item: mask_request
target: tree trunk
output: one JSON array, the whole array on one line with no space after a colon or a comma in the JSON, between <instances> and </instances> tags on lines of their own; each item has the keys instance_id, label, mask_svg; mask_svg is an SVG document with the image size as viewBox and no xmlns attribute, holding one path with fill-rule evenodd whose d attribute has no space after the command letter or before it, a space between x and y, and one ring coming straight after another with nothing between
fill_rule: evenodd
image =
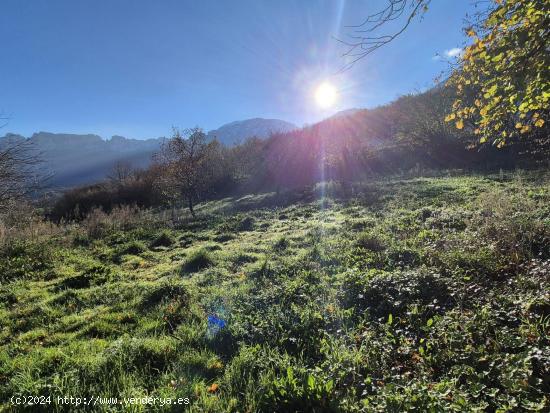
<instances>
[{"instance_id":1,"label":"tree trunk","mask_svg":"<svg viewBox=\"0 0 550 413\"><path fill-rule=\"evenodd\" d=\"M192 197L189 197L188 200L188 206L191 213L194 218L196 216L194 210L193 206L193 202Z\"/></svg>"}]
</instances>

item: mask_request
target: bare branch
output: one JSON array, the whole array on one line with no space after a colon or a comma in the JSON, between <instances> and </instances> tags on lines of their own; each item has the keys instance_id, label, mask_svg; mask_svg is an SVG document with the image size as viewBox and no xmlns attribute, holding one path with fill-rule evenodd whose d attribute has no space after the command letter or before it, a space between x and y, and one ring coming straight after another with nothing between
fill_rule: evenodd
<instances>
[{"instance_id":1,"label":"bare branch","mask_svg":"<svg viewBox=\"0 0 550 413\"><path fill-rule=\"evenodd\" d=\"M354 29L348 36L350 40L348 41L340 39L335 39L349 48L344 54L343 52L343 57L352 57L353 59L344 65L340 71L344 71L350 68L358 61L385 45L392 41L404 32L419 13L426 10L431 0L387 0L388 4L384 9L376 13L370 15L361 23L356 25L345 26ZM404 14L408 16L402 26L394 34L378 35L374 35L375 31L388 22L396 21L402 18ZM406 13L407 9L411 11Z\"/></svg>"}]
</instances>

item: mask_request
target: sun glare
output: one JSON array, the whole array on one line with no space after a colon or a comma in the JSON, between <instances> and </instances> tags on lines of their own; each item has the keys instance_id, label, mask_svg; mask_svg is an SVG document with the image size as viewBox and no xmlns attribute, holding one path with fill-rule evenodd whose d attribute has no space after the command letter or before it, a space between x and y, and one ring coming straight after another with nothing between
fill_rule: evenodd
<instances>
[{"instance_id":1,"label":"sun glare","mask_svg":"<svg viewBox=\"0 0 550 413\"><path fill-rule=\"evenodd\" d=\"M318 86L315 92L315 98L317 105L321 108L326 109L333 106L335 104L338 97L338 93L335 87L331 84L327 82L324 82Z\"/></svg>"}]
</instances>

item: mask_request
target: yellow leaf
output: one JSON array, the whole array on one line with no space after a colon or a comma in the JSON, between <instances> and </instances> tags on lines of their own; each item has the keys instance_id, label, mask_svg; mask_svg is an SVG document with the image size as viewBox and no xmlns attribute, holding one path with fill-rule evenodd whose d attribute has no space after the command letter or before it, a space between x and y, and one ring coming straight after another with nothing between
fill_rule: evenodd
<instances>
[{"instance_id":1,"label":"yellow leaf","mask_svg":"<svg viewBox=\"0 0 550 413\"><path fill-rule=\"evenodd\" d=\"M516 129L518 129L522 128L523 125L519 122L517 122L515 126Z\"/></svg>"},{"instance_id":2,"label":"yellow leaf","mask_svg":"<svg viewBox=\"0 0 550 413\"><path fill-rule=\"evenodd\" d=\"M219 387L219 385L215 383L212 384L212 385L207 388L207 390L209 393L213 393L217 391Z\"/></svg>"},{"instance_id":3,"label":"yellow leaf","mask_svg":"<svg viewBox=\"0 0 550 413\"><path fill-rule=\"evenodd\" d=\"M464 125L463 120L458 120L455 125L456 125L457 130L458 129L463 129Z\"/></svg>"},{"instance_id":4,"label":"yellow leaf","mask_svg":"<svg viewBox=\"0 0 550 413\"><path fill-rule=\"evenodd\" d=\"M542 119L537 119L534 124L537 127L542 127L544 125L545 121Z\"/></svg>"},{"instance_id":5,"label":"yellow leaf","mask_svg":"<svg viewBox=\"0 0 550 413\"><path fill-rule=\"evenodd\" d=\"M453 113L450 114L445 117L445 121L447 121L447 122L452 120L455 119L456 115Z\"/></svg>"}]
</instances>

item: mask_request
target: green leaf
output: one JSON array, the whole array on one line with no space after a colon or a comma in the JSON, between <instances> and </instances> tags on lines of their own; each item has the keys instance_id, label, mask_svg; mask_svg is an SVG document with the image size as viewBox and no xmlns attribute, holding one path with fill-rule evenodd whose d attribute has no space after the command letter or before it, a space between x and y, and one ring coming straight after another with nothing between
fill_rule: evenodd
<instances>
[{"instance_id":1,"label":"green leaf","mask_svg":"<svg viewBox=\"0 0 550 413\"><path fill-rule=\"evenodd\" d=\"M294 378L293 371L292 367L288 366L290 367L287 367L287 377L291 382Z\"/></svg>"},{"instance_id":2,"label":"green leaf","mask_svg":"<svg viewBox=\"0 0 550 413\"><path fill-rule=\"evenodd\" d=\"M312 375L308 375L307 382L308 387L311 391L312 390L315 388L315 379Z\"/></svg>"}]
</instances>

